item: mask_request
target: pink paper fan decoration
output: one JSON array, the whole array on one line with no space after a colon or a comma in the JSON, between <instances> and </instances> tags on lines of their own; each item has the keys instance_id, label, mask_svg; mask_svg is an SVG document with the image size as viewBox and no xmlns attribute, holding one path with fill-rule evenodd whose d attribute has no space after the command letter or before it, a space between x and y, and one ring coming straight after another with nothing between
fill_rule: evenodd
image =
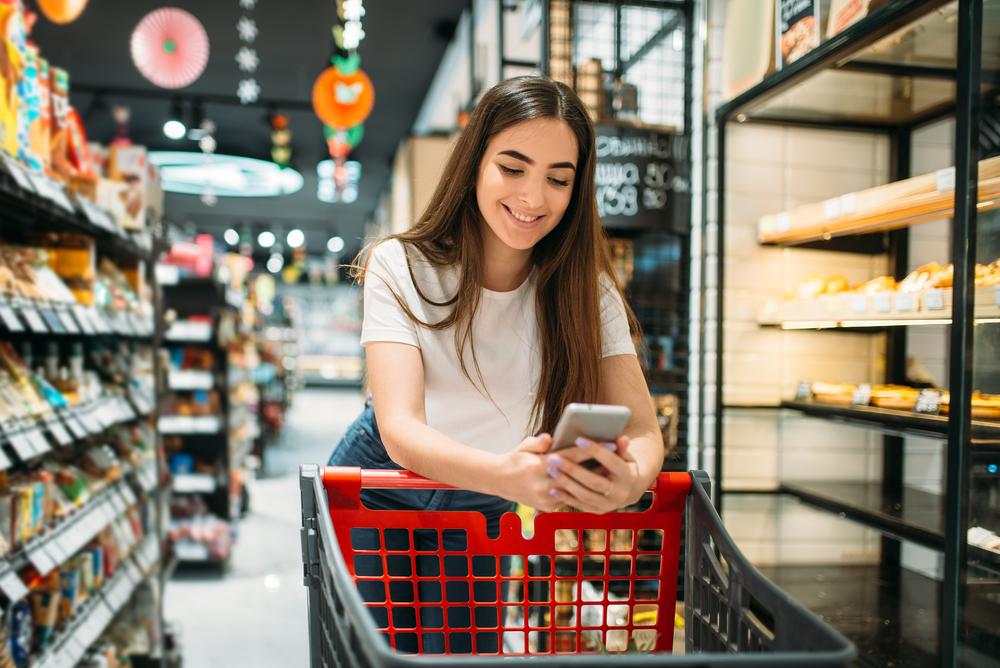
<instances>
[{"instance_id":1,"label":"pink paper fan decoration","mask_svg":"<svg viewBox=\"0 0 1000 668\"><path fill-rule=\"evenodd\" d=\"M184 10L172 6L155 10L146 15L137 25L131 37L131 53L133 61L141 74L154 84L163 88L174 89L186 86L198 79L206 67L209 55L209 40L203 25L196 17Z\"/></svg>"}]
</instances>

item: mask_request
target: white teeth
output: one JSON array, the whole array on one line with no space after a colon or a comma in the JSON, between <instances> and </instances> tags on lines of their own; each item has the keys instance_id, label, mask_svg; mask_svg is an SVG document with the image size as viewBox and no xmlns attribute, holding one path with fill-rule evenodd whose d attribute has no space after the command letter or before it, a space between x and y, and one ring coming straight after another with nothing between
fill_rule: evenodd
<instances>
[{"instance_id":1,"label":"white teeth","mask_svg":"<svg viewBox=\"0 0 1000 668\"><path fill-rule=\"evenodd\" d=\"M508 207L507 209L513 217L521 222L528 223L532 222L540 218L540 216L530 217L521 216Z\"/></svg>"}]
</instances>

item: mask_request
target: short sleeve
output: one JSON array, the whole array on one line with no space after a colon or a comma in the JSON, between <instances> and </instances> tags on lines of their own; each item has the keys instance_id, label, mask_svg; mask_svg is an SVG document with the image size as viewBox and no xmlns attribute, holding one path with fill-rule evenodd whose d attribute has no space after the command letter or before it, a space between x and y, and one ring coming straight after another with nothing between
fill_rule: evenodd
<instances>
[{"instance_id":1,"label":"short sleeve","mask_svg":"<svg viewBox=\"0 0 1000 668\"><path fill-rule=\"evenodd\" d=\"M602 357L626 354L636 355L635 347L631 337L625 306L619 292L615 287L611 279L605 276L601 281L601 323Z\"/></svg>"},{"instance_id":2,"label":"short sleeve","mask_svg":"<svg viewBox=\"0 0 1000 668\"><path fill-rule=\"evenodd\" d=\"M392 240L378 245L372 250L364 281L363 301L363 318L361 343L377 342L398 342L420 347L415 325L398 302L394 293L405 301L408 293L404 286L411 282L404 252L399 241Z\"/></svg>"}]
</instances>

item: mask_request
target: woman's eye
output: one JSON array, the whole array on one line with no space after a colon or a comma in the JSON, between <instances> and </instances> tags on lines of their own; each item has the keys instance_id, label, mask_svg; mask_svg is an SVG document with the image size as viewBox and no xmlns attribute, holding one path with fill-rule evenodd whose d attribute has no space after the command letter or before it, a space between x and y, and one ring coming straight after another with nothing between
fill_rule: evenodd
<instances>
[{"instance_id":1,"label":"woman's eye","mask_svg":"<svg viewBox=\"0 0 1000 668\"><path fill-rule=\"evenodd\" d=\"M519 175L523 173L522 170L511 168L506 166L502 165L498 165L501 171L506 174L513 175Z\"/></svg>"},{"instance_id":2,"label":"woman's eye","mask_svg":"<svg viewBox=\"0 0 1000 668\"><path fill-rule=\"evenodd\" d=\"M561 180L553 178L549 178L550 182L557 186L561 187L565 187L569 185L569 181L565 180Z\"/></svg>"}]
</instances>

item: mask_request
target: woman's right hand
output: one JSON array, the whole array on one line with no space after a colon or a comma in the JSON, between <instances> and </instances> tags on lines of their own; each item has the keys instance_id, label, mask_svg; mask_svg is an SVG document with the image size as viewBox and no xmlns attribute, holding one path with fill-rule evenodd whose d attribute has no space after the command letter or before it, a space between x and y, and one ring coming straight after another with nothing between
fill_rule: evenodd
<instances>
[{"instance_id":1,"label":"woman's right hand","mask_svg":"<svg viewBox=\"0 0 1000 668\"><path fill-rule=\"evenodd\" d=\"M498 478L500 485L497 494L505 498L541 511L551 512L561 507L563 502L559 495L552 495L552 479L547 471L548 466L546 456L552 443L552 437L548 433L526 438L512 451L502 456Z\"/></svg>"}]
</instances>

